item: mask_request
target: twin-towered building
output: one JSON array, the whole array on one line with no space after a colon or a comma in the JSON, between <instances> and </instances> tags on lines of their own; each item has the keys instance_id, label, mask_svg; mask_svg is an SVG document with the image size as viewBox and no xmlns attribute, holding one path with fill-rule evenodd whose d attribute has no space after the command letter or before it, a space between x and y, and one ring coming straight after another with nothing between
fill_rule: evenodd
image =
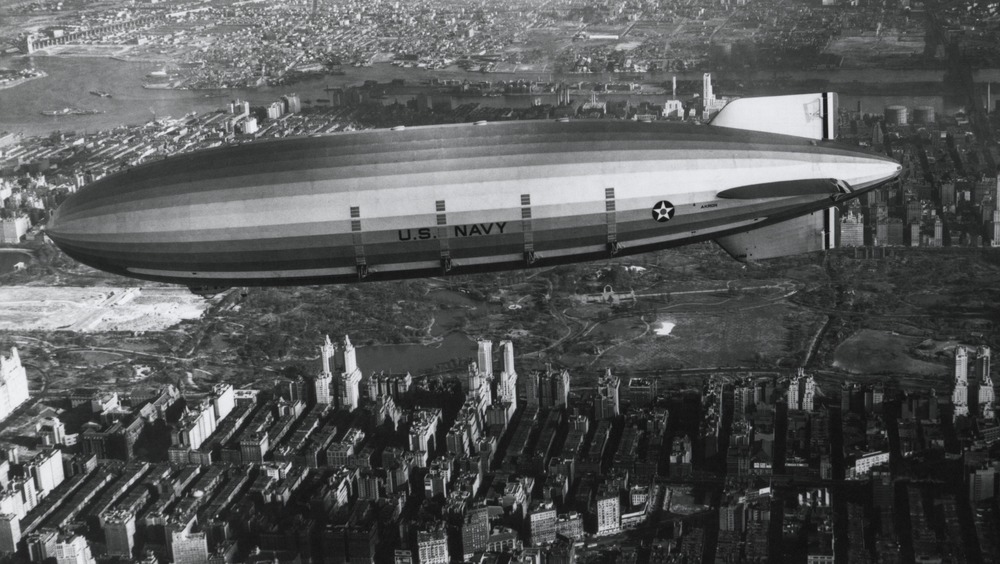
<instances>
[{"instance_id":1,"label":"twin-towered building","mask_svg":"<svg viewBox=\"0 0 1000 564\"><path fill-rule=\"evenodd\" d=\"M321 347L322 370L314 380L316 403L323 405L333 405L338 408L353 411L358 408L360 400L360 384L362 377L356 358L356 349L350 341L349 337L345 336L342 343L335 345L327 335L325 342Z\"/></svg>"},{"instance_id":2,"label":"twin-towered building","mask_svg":"<svg viewBox=\"0 0 1000 564\"><path fill-rule=\"evenodd\" d=\"M991 353L989 347L981 346L976 349L975 357L971 366L969 352L965 346L960 345L955 349L954 366L954 387L952 393L953 416L970 417L970 400L969 396L970 380L970 367L975 380L973 384L978 386L976 397L978 408L977 415L987 419L992 419L994 415L995 394L991 377Z\"/></svg>"}]
</instances>

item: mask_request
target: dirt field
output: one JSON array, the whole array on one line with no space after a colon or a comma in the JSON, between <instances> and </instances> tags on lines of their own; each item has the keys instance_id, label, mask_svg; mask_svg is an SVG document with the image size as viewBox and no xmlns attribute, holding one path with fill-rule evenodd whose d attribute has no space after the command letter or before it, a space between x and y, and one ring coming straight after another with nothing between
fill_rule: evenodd
<instances>
[{"instance_id":1,"label":"dirt field","mask_svg":"<svg viewBox=\"0 0 1000 564\"><path fill-rule=\"evenodd\" d=\"M184 320L199 318L208 305L208 301L192 294L185 288L65 287L7 286L0 293L0 330L12 331L53 330L68 330L81 332L130 331L153 331L164 330Z\"/></svg>"}]
</instances>

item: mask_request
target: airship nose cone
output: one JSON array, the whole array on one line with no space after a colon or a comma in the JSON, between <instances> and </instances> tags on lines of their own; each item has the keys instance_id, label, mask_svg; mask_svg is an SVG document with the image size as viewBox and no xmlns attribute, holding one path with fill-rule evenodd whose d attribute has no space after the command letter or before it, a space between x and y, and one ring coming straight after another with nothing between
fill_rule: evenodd
<instances>
[{"instance_id":1,"label":"airship nose cone","mask_svg":"<svg viewBox=\"0 0 1000 564\"><path fill-rule=\"evenodd\" d=\"M45 229L46 234L61 250L72 258L86 265L113 272L124 274L123 270L105 258L100 245L87 234L91 230L86 227L96 219L92 212L88 212L84 206L86 198L81 197L81 192L72 195L57 208L50 217Z\"/></svg>"}]
</instances>

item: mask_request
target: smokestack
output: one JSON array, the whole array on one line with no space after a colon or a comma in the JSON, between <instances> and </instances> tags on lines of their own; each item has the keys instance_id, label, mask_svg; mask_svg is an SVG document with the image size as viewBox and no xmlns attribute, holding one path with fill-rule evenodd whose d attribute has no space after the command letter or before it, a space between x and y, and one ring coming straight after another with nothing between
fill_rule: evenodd
<instances>
[{"instance_id":1,"label":"smokestack","mask_svg":"<svg viewBox=\"0 0 1000 564\"><path fill-rule=\"evenodd\" d=\"M672 80L672 99L676 99L676 94L677 84L676 75L673 75Z\"/></svg>"}]
</instances>

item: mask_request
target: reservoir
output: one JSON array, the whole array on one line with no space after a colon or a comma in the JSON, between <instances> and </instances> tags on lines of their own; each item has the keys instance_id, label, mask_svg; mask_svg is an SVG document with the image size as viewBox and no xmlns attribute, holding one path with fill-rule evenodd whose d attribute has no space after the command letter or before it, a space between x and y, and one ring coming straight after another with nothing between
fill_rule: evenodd
<instances>
[{"instance_id":1,"label":"reservoir","mask_svg":"<svg viewBox=\"0 0 1000 564\"><path fill-rule=\"evenodd\" d=\"M464 368L466 363L474 360L477 352L477 344L465 335L457 332L448 334L439 344L427 346L415 344L359 346L357 350L358 365L365 374L378 370L396 373L410 372L414 376L447 368L459 370Z\"/></svg>"}]
</instances>

